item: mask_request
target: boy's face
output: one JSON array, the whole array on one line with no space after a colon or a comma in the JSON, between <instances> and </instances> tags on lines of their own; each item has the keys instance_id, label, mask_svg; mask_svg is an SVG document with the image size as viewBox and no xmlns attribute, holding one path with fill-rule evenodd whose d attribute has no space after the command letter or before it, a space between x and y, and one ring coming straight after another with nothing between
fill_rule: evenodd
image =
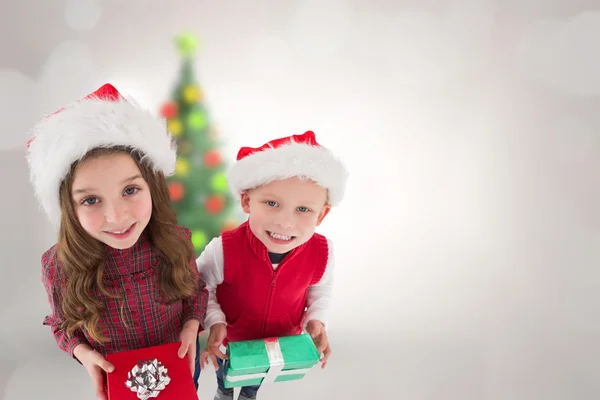
<instances>
[{"instance_id":1,"label":"boy's face","mask_svg":"<svg viewBox=\"0 0 600 400\"><path fill-rule=\"evenodd\" d=\"M285 253L306 242L313 236L316 227L320 224L331 208L326 204L327 198L327 190L312 181L306 179L291 178L283 180L277 180L244 193L241 200L243 211L249 214L249 225L255 236L273 253Z\"/></svg>"}]
</instances>

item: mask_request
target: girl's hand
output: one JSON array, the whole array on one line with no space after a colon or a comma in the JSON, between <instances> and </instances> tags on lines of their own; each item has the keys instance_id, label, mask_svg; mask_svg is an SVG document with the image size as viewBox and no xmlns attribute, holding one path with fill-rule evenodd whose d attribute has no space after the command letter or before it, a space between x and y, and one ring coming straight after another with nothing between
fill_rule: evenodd
<instances>
[{"instance_id":1,"label":"girl's hand","mask_svg":"<svg viewBox=\"0 0 600 400\"><path fill-rule=\"evenodd\" d=\"M178 351L179 358L183 358L187 355L190 368L192 374L194 373L195 367L196 345L198 333L199 325L199 321L195 320L189 320L184 326L181 332L180 337L181 345Z\"/></svg>"},{"instance_id":2,"label":"girl's hand","mask_svg":"<svg viewBox=\"0 0 600 400\"><path fill-rule=\"evenodd\" d=\"M108 400L108 396L106 392L105 378L103 372L110 373L114 371L114 366L104 358L104 356L87 345L81 344L76 347L74 351L74 355L86 369L95 386L96 396L99 400Z\"/></svg>"}]
</instances>

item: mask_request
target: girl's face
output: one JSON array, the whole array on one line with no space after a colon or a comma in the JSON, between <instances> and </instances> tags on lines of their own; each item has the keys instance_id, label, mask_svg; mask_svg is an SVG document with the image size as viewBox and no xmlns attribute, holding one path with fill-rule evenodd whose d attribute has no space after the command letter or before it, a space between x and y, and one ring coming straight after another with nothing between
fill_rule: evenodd
<instances>
[{"instance_id":1,"label":"girl's face","mask_svg":"<svg viewBox=\"0 0 600 400\"><path fill-rule=\"evenodd\" d=\"M137 164L128 153L117 153L109 155L103 155L85 160L76 167L74 174L72 189L72 199L77 217L82 227L89 235L115 249L126 249L132 247L137 241L149 222L152 212L152 201L149 186L142 176Z\"/></svg>"}]
</instances>

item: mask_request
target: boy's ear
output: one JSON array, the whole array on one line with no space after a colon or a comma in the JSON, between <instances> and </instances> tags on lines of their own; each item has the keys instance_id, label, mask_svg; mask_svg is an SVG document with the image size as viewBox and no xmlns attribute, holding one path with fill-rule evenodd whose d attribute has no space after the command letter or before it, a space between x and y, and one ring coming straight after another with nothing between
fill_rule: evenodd
<instances>
[{"instance_id":1,"label":"boy's ear","mask_svg":"<svg viewBox=\"0 0 600 400\"><path fill-rule=\"evenodd\" d=\"M323 220L330 211L331 210L331 206L327 204L326 204L320 213L318 217L317 223L316 226L319 226L322 222Z\"/></svg>"},{"instance_id":2,"label":"boy's ear","mask_svg":"<svg viewBox=\"0 0 600 400\"><path fill-rule=\"evenodd\" d=\"M245 213L249 214L250 212L250 199L249 192L247 191L241 194L241 201L242 209Z\"/></svg>"}]
</instances>

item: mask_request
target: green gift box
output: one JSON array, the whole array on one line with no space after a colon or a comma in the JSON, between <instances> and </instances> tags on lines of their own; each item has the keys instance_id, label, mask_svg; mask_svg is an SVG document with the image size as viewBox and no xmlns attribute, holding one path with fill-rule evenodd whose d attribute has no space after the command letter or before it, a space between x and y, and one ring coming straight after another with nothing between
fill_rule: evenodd
<instances>
[{"instance_id":1,"label":"green gift box","mask_svg":"<svg viewBox=\"0 0 600 400\"><path fill-rule=\"evenodd\" d=\"M266 383L288 381L300 379L317 364L320 358L317 350L309 334L301 334L290 336L245 341L229 342L227 349L228 360L224 363L224 387L229 388L260 385Z\"/></svg>"}]
</instances>

